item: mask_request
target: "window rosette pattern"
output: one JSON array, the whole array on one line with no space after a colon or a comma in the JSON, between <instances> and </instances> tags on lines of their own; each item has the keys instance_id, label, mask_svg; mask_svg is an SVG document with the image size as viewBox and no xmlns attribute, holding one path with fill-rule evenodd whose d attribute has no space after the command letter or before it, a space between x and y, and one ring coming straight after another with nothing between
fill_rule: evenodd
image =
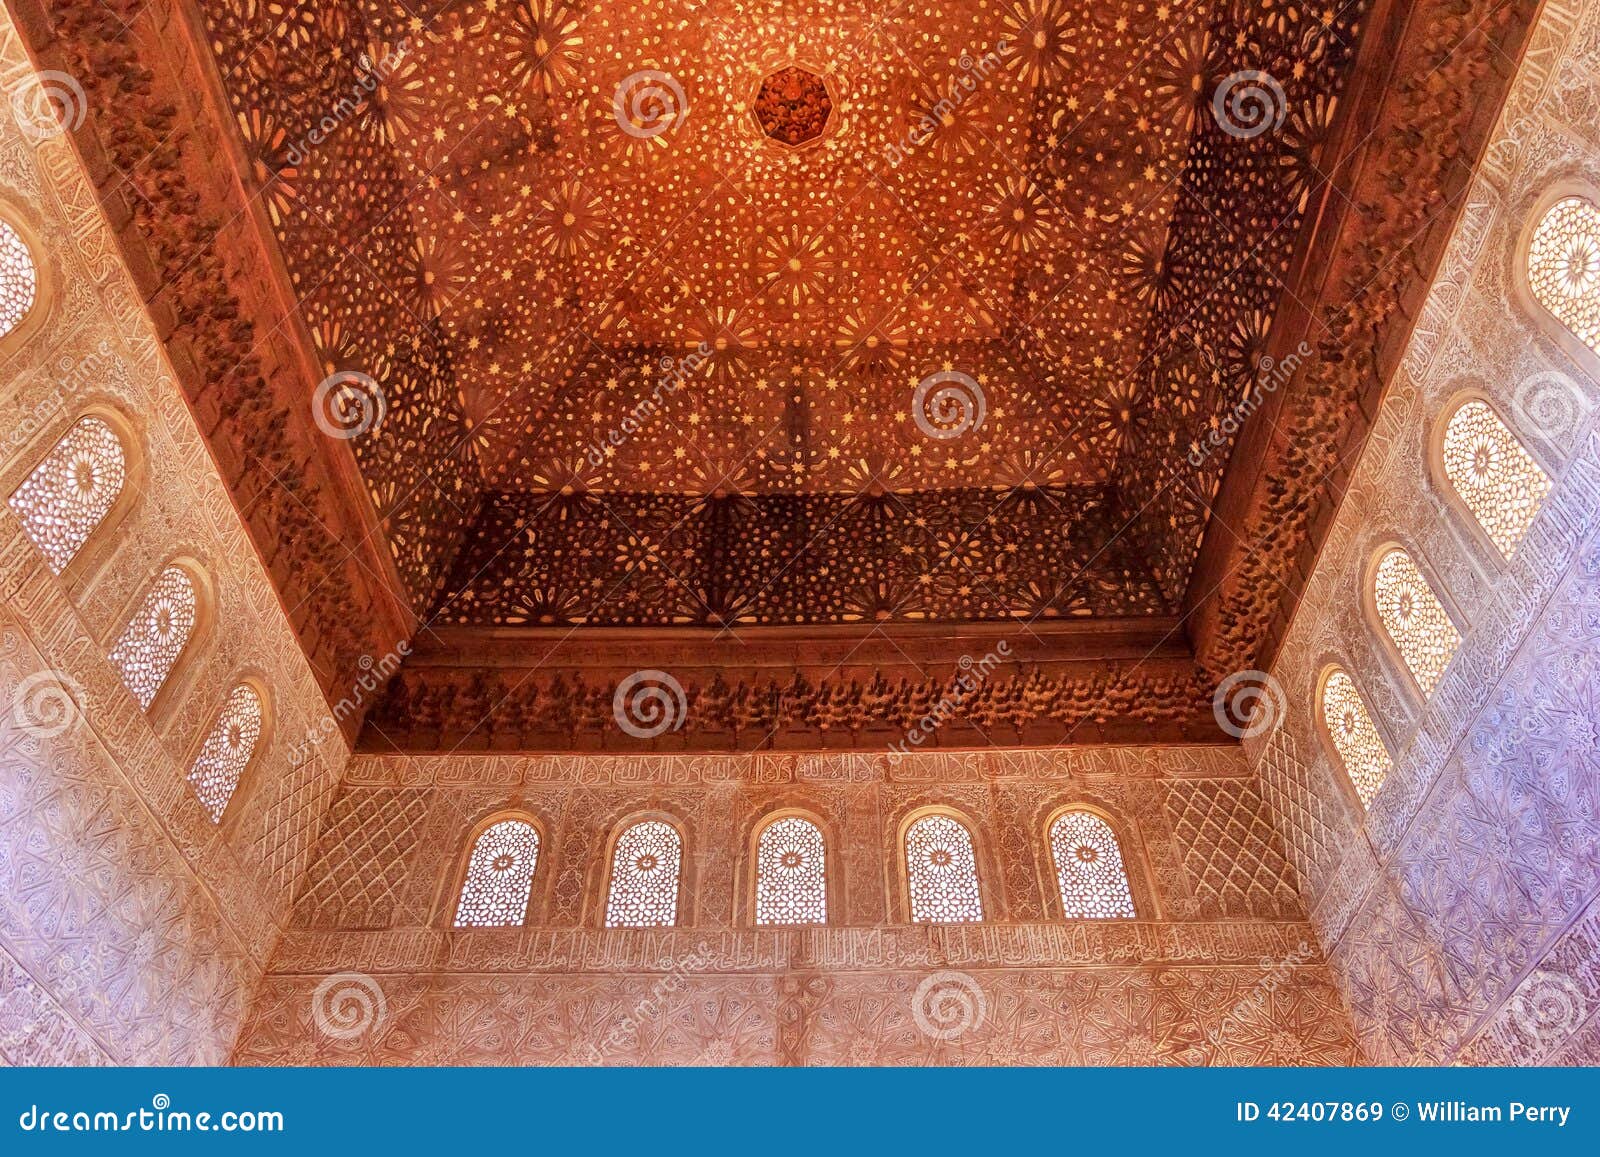
<instances>
[{"instance_id":1,"label":"window rosette pattern","mask_svg":"<svg viewBox=\"0 0 1600 1157\"><path fill-rule=\"evenodd\" d=\"M38 289L38 275L35 263L26 243L16 229L6 221L0 219L0 338L7 336L21 325L36 301Z\"/></svg>"},{"instance_id":2,"label":"window rosette pattern","mask_svg":"<svg viewBox=\"0 0 1600 1157\"><path fill-rule=\"evenodd\" d=\"M1552 484L1549 478L1486 402L1474 400L1464 403L1452 415L1446 427L1442 449L1443 469L1450 483L1504 557L1510 558L1524 537Z\"/></svg>"},{"instance_id":3,"label":"window rosette pattern","mask_svg":"<svg viewBox=\"0 0 1600 1157\"><path fill-rule=\"evenodd\" d=\"M192 580L180 566L170 566L161 573L110 654L110 658L120 670L124 683L142 707L148 709L168 676L192 633L197 614L197 597Z\"/></svg>"},{"instance_id":4,"label":"window rosette pattern","mask_svg":"<svg viewBox=\"0 0 1600 1157\"><path fill-rule=\"evenodd\" d=\"M1409 554L1400 548L1392 548L1382 557L1374 574L1375 600L1379 619L1424 695L1431 694L1460 643L1460 635Z\"/></svg>"},{"instance_id":5,"label":"window rosette pattern","mask_svg":"<svg viewBox=\"0 0 1600 1157\"><path fill-rule=\"evenodd\" d=\"M1369 807L1392 767L1392 762L1363 699L1352 678L1341 668L1336 668L1327 676L1322 689L1322 718L1342 764L1364 807Z\"/></svg>"},{"instance_id":6,"label":"window rosette pattern","mask_svg":"<svg viewBox=\"0 0 1600 1157\"><path fill-rule=\"evenodd\" d=\"M970 832L961 822L947 815L935 814L916 820L905 832L905 849L912 921L919 923L949 923L982 921L983 914L974 846Z\"/></svg>"},{"instance_id":7,"label":"window rosette pattern","mask_svg":"<svg viewBox=\"0 0 1600 1157\"><path fill-rule=\"evenodd\" d=\"M524 925L540 846L538 832L532 824L522 820L508 819L492 824L479 835L473 845L454 920L455 927L514 927Z\"/></svg>"},{"instance_id":8,"label":"window rosette pattern","mask_svg":"<svg viewBox=\"0 0 1600 1157\"><path fill-rule=\"evenodd\" d=\"M246 682L234 688L188 775L188 780L194 792L214 823L219 822L253 754L262 729L263 717L261 700L255 689Z\"/></svg>"},{"instance_id":9,"label":"window rosette pattern","mask_svg":"<svg viewBox=\"0 0 1600 1157\"><path fill-rule=\"evenodd\" d=\"M1583 197L1564 197L1549 208L1534 229L1527 255L1527 273L1532 294L1556 319L1594 351L1600 352L1600 209Z\"/></svg>"},{"instance_id":10,"label":"window rosette pattern","mask_svg":"<svg viewBox=\"0 0 1600 1157\"><path fill-rule=\"evenodd\" d=\"M653 927L674 925L676 920L682 853L681 837L673 825L657 820L646 820L632 825L618 837L613 854L606 917L606 927Z\"/></svg>"},{"instance_id":11,"label":"window rosette pattern","mask_svg":"<svg viewBox=\"0 0 1600 1157\"><path fill-rule=\"evenodd\" d=\"M1090 812L1076 811L1062 814L1050 825L1049 838L1055 863L1064 916L1068 918L1134 918L1136 914L1123 859L1114 833L1104 819Z\"/></svg>"},{"instance_id":12,"label":"window rosette pattern","mask_svg":"<svg viewBox=\"0 0 1600 1157\"><path fill-rule=\"evenodd\" d=\"M798 925L827 923L825 844L823 834L815 824L799 816L787 816L766 825L758 839L755 922L759 925Z\"/></svg>"},{"instance_id":13,"label":"window rosette pattern","mask_svg":"<svg viewBox=\"0 0 1600 1157\"><path fill-rule=\"evenodd\" d=\"M123 443L108 423L91 415L78 420L7 500L30 540L43 555L54 574L62 572L114 506L126 482L126 461Z\"/></svg>"}]
</instances>

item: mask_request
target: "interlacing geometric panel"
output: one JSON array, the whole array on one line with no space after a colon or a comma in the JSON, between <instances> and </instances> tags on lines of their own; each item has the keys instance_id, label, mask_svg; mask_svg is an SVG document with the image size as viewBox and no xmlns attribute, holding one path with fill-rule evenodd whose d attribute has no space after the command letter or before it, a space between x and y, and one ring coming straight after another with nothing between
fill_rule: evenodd
<instances>
[{"instance_id":1,"label":"interlacing geometric panel","mask_svg":"<svg viewBox=\"0 0 1600 1157\"><path fill-rule=\"evenodd\" d=\"M0 218L0 339L10 334L22 323L34 304L37 294L37 269L28 247L18 232L7 222Z\"/></svg>"},{"instance_id":2,"label":"interlacing geometric panel","mask_svg":"<svg viewBox=\"0 0 1600 1157\"><path fill-rule=\"evenodd\" d=\"M970 832L961 822L947 815L935 814L918 819L906 830L905 847L912 922L937 923L977 922L983 920L983 914L974 846Z\"/></svg>"},{"instance_id":3,"label":"interlacing geometric panel","mask_svg":"<svg viewBox=\"0 0 1600 1157\"><path fill-rule=\"evenodd\" d=\"M1323 721L1338 753L1343 766L1365 807L1369 807L1393 765L1364 701L1353 680L1343 668L1333 668L1324 682L1321 693L1321 712Z\"/></svg>"},{"instance_id":4,"label":"interlacing geometric panel","mask_svg":"<svg viewBox=\"0 0 1600 1157\"><path fill-rule=\"evenodd\" d=\"M174 565L163 570L108 657L120 668L124 683L143 708L148 708L168 676L188 640L194 626L197 608L197 597L191 578L181 567Z\"/></svg>"},{"instance_id":5,"label":"interlacing geometric panel","mask_svg":"<svg viewBox=\"0 0 1600 1157\"><path fill-rule=\"evenodd\" d=\"M260 696L250 684L244 682L233 689L216 723L188 775L189 783L214 822L219 822L230 799L252 757L261 732L263 717Z\"/></svg>"},{"instance_id":6,"label":"interlacing geometric panel","mask_svg":"<svg viewBox=\"0 0 1600 1157\"><path fill-rule=\"evenodd\" d=\"M1540 220L1531 238L1527 256L1527 274L1534 297L1570 331L1592 349L1600 353L1600 209L1585 198L1573 196L1557 201Z\"/></svg>"},{"instance_id":7,"label":"interlacing geometric panel","mask_svg":"<svg viewBox=\"0 0 1600 1157\"><path fill-rule=\"evenodd\" d=\"M1374 576L1374 593L1378 617L1424 695L1430 695L1459 646L1462 638L1408 552L1397 547L1391 549L1381 558Z\"/></svg>"},{"instance_id":8,"label":"interlacing geometric panel","mask_svg":"<svg viewBox=\"0 0 1600 1157\"><path fill-rule=\"evenodd\" d=\"M1115 834L1105 820L1091 812L1075 811L1062 814L1050 825L1049 838L1056 868L1064 916L1068 918L1133 918L1136 914L1123 861Z\"/></svg>"},{"instance_id":9,"label":"interlacing geometric panel","mask_svg":"<svg viewBox=\"0 0 1600 1157\"><path fill-rule=\"evenodd\" d=\"M505 927L522 925L525 921L539 849L539 836L533 825L523 820L508 819L494 824L483 831L474 843L454 920L456 927Z\"/></svg>"},{"instance_id":10,"label":"interlacing geometric panel","mask_svg":"<svg viewBox=\"0 0 1600 1157\"><path fill-rule=\"evenodd\" d=\"M126 482L126 458L122 442L110 425L98 417L88 416L77 421L8 499L8 505L21 522L25 533L44 556L53 573L61 573L113 507Z\"/></svg>"},{"instance_id":11,"label":"interlacing geometric panel","mask_svg":"<svg viewBox=\"0 0 1600 1157\"><path fill-rule=\"evenodd\" d=\"M798 816L788 816L774 821L763 830L758 841L755 922L760 925L794 925L827 923L825 846L823 834L815 824Z\"/></svg>"},{"instance_id":12,"label":"interlacing geometric panel","mask_svg":"<svg viewBox=\"0 0 1600 1157\"><path fill-rule=\"evenodd\" d=\"M606 927L643 927L672 926L676 920L682 849L681 837L673 826L662 821L648 820L633 824L618 837L613 856L606 917Z\"/></svg>"},{"instance_id":13,"label":"interlacing geometric panel","mask_svg":"<svg viewBox=\"0 0 1600 1157\"><path fill-rule=\"evenodd\" d=\"M1526 533L1551 485L1551 481L1487 403L1475 399L1462 404L1451 417L1445 431L1442 452L1444 471L1450 483L1503 555L1509 559Z\"/></svg>"}]
</instances>

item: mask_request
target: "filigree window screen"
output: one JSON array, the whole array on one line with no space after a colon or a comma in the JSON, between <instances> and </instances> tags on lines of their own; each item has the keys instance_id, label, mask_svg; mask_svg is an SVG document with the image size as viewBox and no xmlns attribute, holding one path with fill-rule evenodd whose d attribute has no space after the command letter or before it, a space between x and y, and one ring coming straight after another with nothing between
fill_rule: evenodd
<instances>
[{"instance_id":1,"label":"filigree window screen","mask_svg":"<svg viewBox=\"0 0 1600 1157\"><path fill-rule=\"evenodd\" d=\"M1424 696L1430 695L1458 648L1461 638L1441 603L1409 554L1403 548L1388 549L1380 559L1373 575L1375 605L1379 620Z\"/></svg>"},{"instance_id":2,"label":"filigree window screen","mask_svg":"<svg viewBox=\"0 0 1600 1157\"><path fill-rule=\"evenodd\" d=\"M1363 698L1350 675L1343 668L1334 668L1324 681L1321 696L1322 719L1343 767L1364 807L1369 807L1392 768L1392 763Z\"/></svg>"},{"instance_id":3,"label":"filigree window screen","mask_svg":"<svg viewBox=\"0 0 1600 1157\"><path fill-rule=\"evenodd\" d=\"M756 868L756 923L760 925L798 925L827 923L827 888L824 833L813 822L798 816L786 816L773 821L762 830L757 843Z\"/></svg>"},{"instance_id":4,"label":"filigree window screen","mask_svg":"<svg viewBox=\"0 0 1600 1157\"><path fill-rule=\"evenodd\" d=\"M489 825L474 841L458 901L454 922L456 927L510 927L525 924L540 845L537 829L526 820L506 819Z\"/></svg>"},{"instance_id":5,"label":"filigree window screen","mask_svg":"<svg viewBox=\"0 0 1600 1157\"><path fill-rule=\"evenodd\" d=\"M1111 826L1101 817L1089 811L1071 811L1058 816L1050 825L1049 838L1064 915L1068 918L1133 918L1136 914L1122 853Z\"/></svg>"},{"instance_id":6,"label":"filigree window screen","mask_svg":"<svg viewBox=\"0 0 1600 1157\"><path fill-rule=\"evenodd\" d=\"M45 558L53 573L61 574L114 507L127 480L126 454L120 437L105 420L91 415L78 420L7 500L28 537Z\"/></svg>"},{"instance_id":7,"label":"filigree window screen","mask_svg":"<svg viewBox=\"0 0 1600 1157\"><path fill-rule=\"evenodd\" d=\"M196 622L198 600L192 579L182 567L173 565L161 572L110 654L111 659L121 672L124 683L142 707L148 709L171 672L188 641Z\"/></svg>"},{"instance_id":8,"label":"filigree window screen","mask_svg":"<svg viewBox=\"0 0 1600 1157\"><path fill-rule=\"evenodd\" d=\"M974 844L970 832L960 821L948 815L930 814L917 820L908 827L905 834L906 869L912 921L920 923L976 922L984 919Z\"/></svg>"},{"instance_id":9,"label":"filigree window screen","mask_svg":"<svg viewBox=\"0 0 1600 1157\"><path fill-rule=\"evenodd\" d=\"M1569 196L1556 201L1541 217L1530 239L1526 260L1528 282L1535 299L1590 349L1600 353L1600 210L1585 197Z\"/></svg>"},{"instance_id":10,"label":"filigree window screen","mask_svg":"<svg viewBox=\"0 0 1600 1157\"><path fill-rule=\"evenodd\" d=\"M675 925L677 917L682 853L682 838L671 824L658 820L645 820L633 824L619 835L613 853L606 916L606 927L650 927Z\"/></svg>"},{"instance_id":11,"label":"filigree window screen","mask_svg":"<svg viewBox=\"0 0 1600 1157\"><path fill-rule=\"evenodd\" d=\"M38 271L31 253L22 236L10 223L0 218L0 339L14 332L28 316L36 301L38 293Z\"/></svg>"},{"instance_id":12,"label":"filigree window screen","mask_svg":"<svg viewBox=\"0 0 1600 1157\"><path fill-rule=\"evenodd\" d=\"M191 787L214 823L220 821L256 748L262 730L263 712L260 696L251 684L243 683L233 689L187 777Z\"/></svg>"},{"instance_id":13,"label":"filigree window screen","mask_svg":"<svg viewBox=\"0 0 1600 1157\"><path fill-rule=\"evenodd\" d=\"M1486 402L1471 399L1457 408L1447 422L1442 445L1442 466L1448 482L1504 557L1510 558L1526 534L1551 486L1551 481L1508 427L1502 422Z\"/></svg>"}]
</instances>

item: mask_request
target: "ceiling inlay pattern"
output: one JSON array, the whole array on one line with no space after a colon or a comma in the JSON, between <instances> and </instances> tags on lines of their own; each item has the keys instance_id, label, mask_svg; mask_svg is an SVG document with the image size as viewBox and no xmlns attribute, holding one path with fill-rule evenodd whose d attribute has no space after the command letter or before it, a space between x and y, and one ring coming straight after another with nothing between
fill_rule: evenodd
<instances>
[{"instance_id":1,"label":"ceiling inlay pattern","mask_svg":"<svg viewBox=\"0 0 1600 1157\"><path fill-rule=\"evenodd\" d=\"M1164 495L1192 443L1244 389L1266 333L1360 10L1182 0L1166 4L1033 0L1007 5L772 3L734 12L685 0L486 0L404 6L391 0L285 6L229 0L206 7L216 53L302 307L328 368L362 370L380 382L388 406L384 426L352 444L417 591L438 580L439 544L473 516L475 490L759 495L1111 484L1137 524L1169 599L1179 596L1203 523L1190 500L1212 493L1226 453L1209 454L1178 501ZM965 374L982 397L982 421L953 440L929 436L913 405L918 383L938 372ZM1272 133L1241 132L1210 105L1218 88L1248 69L1271 75ZM469 537L498 534L497 498Z\"/></svg>"},{"instance_id":2,"label":"ceiling inlay pattern","mask_svg":"<svg viewBox=\"0 0 1600 1157\"><path fill-rule=\"evenodd\" d=\"M438 624L543 625L565 624L630 625L865 623L949 619L1045 619L1094 615L1155 615L1170 609L1139 558L1114 533L1102 495L1088 488L1073 491L1030 488L1016 491L972 490L895 494L690 497L672 495L503 493L492 496L479 523L483 531L462 554L435 619Z\"/></svg>"}]
</instances>

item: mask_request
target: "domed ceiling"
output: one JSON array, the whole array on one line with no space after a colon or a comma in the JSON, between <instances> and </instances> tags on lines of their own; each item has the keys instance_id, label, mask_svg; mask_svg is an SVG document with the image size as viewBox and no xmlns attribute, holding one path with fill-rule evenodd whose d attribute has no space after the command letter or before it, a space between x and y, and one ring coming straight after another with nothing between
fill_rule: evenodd
<instances>
[{"instance_id":1,"label":"domed ceiling","mask_svg":"<svg viewBox=\"0 0 1600 1157\"><path fill-rule=\"evenodd\" d=\"M1288 0L946 0L940 3L816 0L209 0L191 13L209 84L177 104L218 107L213 156L231 156L270 260L227 273L293 299L279 340L301 341L322 382L309 394L324 454L352 455L418 636L383 716L394 727L419 712L436 732L531 681L517 708L555 735L587 711L603 719L614 670L679 664L690 701L718 705L717 734L845 716L852 731L931 692L962 657L1014 641L998 718L1075 726L1209 728L1209 687L1257 650L1277 601L1258 592L1310 534L1304 510L1268 521L1266 550L1214 518L1213 505L1250 412L1297 376L1353 308L1314 303L1335 249L1313 260L1307 222L1326 215L1329 246L1390 268L1350 234L1351 199L1330 192L1327 141L1346 132L1354 156L1376 135L1341 102L1363 39L1366 3L1314 6ZM1239 523L1301 485L1315 489L1339 445L1322 428L1295 477L1275 482L1246 460ZM1397 87L1407 6L1383 3L1386 44L1367 50L1386 79L1361 90L1370 115ZM1405 178L1351 166L1351 174L1395 194ZM1298 451L1263 417L1275 464ZM1223 560L1191 582L1203 543ZM1480 118L1466 93L1446 111ZM1050 663L1088 665L1057 679Z\"/></svg>"}]
</instances>

